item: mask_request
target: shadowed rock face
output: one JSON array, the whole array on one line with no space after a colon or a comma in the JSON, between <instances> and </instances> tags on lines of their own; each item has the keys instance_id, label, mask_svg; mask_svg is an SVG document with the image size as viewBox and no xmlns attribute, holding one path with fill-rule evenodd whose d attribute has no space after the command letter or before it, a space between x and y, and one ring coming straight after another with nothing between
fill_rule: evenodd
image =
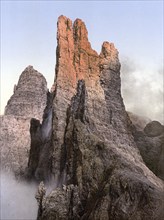
<instances>
[{"instance_id":1,"label":"shadowed rock face","mask_svg":"<svg viewBox=\"0 0 164 220\"><path fill-rule=\"evenodd\" d=\"M45 115L42 125L38 125L36 120L31 128L32 134L30 159L29 160L29 169L32 169L32 175L38 180L47 180L46 172L52 179L52 190L47 196L45 190L43 183L39 187L37 195L38 205L39 203L38 220L63 219L85 219L96 220L100 219L127 220L155 219L162 220L164 216L162 204L163 198L163 182L153 174L145 165L140 155L132 134L133 126L125 109L121 95L120 88L121 84L120 79L120 65L118 57L118 53L113 44L106 42L103 43L100 56L93 50L88 40L87 31L84 23L79 18L72 24L71 20L61 15L58 20L56 78L53 87L54 96L51 101L52 107L52 129L47 140L51 142L47 148L47 141L42 141L41 152L39 149L39 165L34 163L33 159L34 153L33 143L38 140L37 134L41 134L40 138L42 139L41 131L49 117ZM38 168L40 172L37 176ZM46 165L49 162L50 166Z\"/></svg>"},{"instance_id":2,"label":"shadowed rock face","mask_svg":"<svg viewBox=\"0 0 164 220\"><path fill-rule=\"evenodd\" d=\"M164 133L164 126L163 126L157 121L153 121L149 123L148 123L144 129L145 134L150 137L154 137L159 136Z\"/></svg>"},{"instance_id":3,"label":"shadowed rock face","mask_svg":"<svg viewBox=\"0 0 164 220\"><path fill-rule=\"evenodd\" d=\"M42 120L43 113L46 106L47 96L47 84L45 79L42 74L36 71L32 66L28 66L22 73L20 76L17 86L14 87L14 93L11 97L7 104L5 111L5 115L0 116L0 131L1 161L1 168L2 168L8 171L13 171L16 176L24 175L26 169L28 164L28 160L30 148L30 121L32 117Z\"/></svg>"},{"instance_id":4,"label":"shadowed rock face","mask_svg":"<svg viewBox=\"0 0 164 220\"><path fill-rule=\"evenodd\" d=\"M30 131L31 137L31 147L29 156L28 167L26 171L25 175L28 180L33 179L34 179L38 181L43 180L45 181L49 180L50 176L51 169L52 155L52 145L51 141L52 135L52 104L53 92L51 95L48 91L47 96L47 105L44 111L43 120L41 124L39 120L32 118L31 121Z\"/></svg>"}]
</instances>

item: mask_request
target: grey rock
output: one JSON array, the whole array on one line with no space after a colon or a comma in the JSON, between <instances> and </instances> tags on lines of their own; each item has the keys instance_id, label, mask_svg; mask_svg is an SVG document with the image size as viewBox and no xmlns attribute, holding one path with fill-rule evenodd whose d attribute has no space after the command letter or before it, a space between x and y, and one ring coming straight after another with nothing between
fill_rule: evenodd
<instances>
[{"instance_id":1,"label":"grey rock","mask_svg":"<svg viewBox=\"0 0 164 220\"><path fill-rule=\"evenodd\" d=\"M14 86L14 93L11 97L7 104L5 111L5 115L0 116L0 120L1 124L0 129L1 164L1 168L7 171L13 171L16 176L23 176L28 165L28 161L30 150L30 144L31 140L30 135L30 121L32 117L34 117L42 121L43 113L46 106L47 96L47 84L45 79L42 74L34 70L32 66L28 66L22 73L20 76L17 86Z\"/></svg>"},{"instance_id":2,"label":"grey rock","mask_svg":"<svg viewBox=\"0 0 164 220\"><path fill-rule=\"evenodd\" d=\"M153 122L148 123L144 129L145 134L150 137L154 137L159 136L163 133L164 133L164 126L161 125L160 122L156 121L151 121Z\"/></svg>"},{"instance_id":3,"label":"grey rock","mask_svg":"<svg viewBox=\"0 0 164 220\"><path fill-rule=\"evenodd\" d=\"M142 129L137 126L139 125L134 122L133 121L134 126L133 133L134 139L136 143L142 157L144 161L148 168L152 171L159 177L163 180L164 180L164 126L160 124L160 123L156 121L151 121L153 122L150 122L146 125ZM144 124L144 119L143 122Z\"/></svg>"},{"instance_id":4,"label":"grey rock","mask_svg":"<svg viewBox=\"0 0 164 220\"><path fill-rule=\"evenodd\" d=\"M1 158L1 169L3 169L7 172L14 172L16 176L23 175L26 168L28 164L28 160L30 148L30 119L12 115L7 115L3 116L0 116L0 138Z\"/></svg>"},{"instance_id":5,"label":"grey rock","mask_svg":"<svg viewBox=\"0 0 164 220\"><path fill-rule=\"evenodd\" d=\"M14 93L9 100L6 107L5 108L5 115L10 115L26 117L35 118L39 119L41 121L42 119L43 111L46 105L47 97L47 83L43 75L34 69L33 66L28 66L21 74L17 85L14 86Z\"/></svg>"}]
</instances>

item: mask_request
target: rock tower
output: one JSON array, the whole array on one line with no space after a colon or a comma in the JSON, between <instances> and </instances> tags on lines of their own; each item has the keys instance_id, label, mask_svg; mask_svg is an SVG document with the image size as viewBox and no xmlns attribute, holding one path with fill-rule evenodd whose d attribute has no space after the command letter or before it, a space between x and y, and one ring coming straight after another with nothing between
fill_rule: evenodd
<instances>
[{"instance_id":1,"label":"rock tower","mask_svg":"<svg viewBox=\"0 0 164 220\"><path fill-rule=\"evenodd\" d=\"M36 118L42 121L43 113L46 106L47 98L47 83L43 75L37 71L31 66L28 66L21 74L17 85L14 86L14 93L9 100L5 109L5 114L2 116L0 116L0 130L1 162L1 168L7 171L13 171L17 176L24 175L26 169L28 164L28 160L30 148L30 122L31 118Z\"/></svg>"},{"instance_id":2,"label":"rock tower","mask_svg":"<svg viewBox=\"0 0 164 220\"><path fill-rule=\"evenodd\" d=\"M99 55L92 49L88 39L88 35L86 27L83 21L78 18L72 25L72 21L64 16L60 16L58 20L56 76L53 88L53 96L46 111L53 114L45 114L43 122L40 126L37 121L32 121L32 126L40 129L31 129L31 148L29 164L29 170L32 177L38 181L52 181L51 192L38 197L39 205L38 220L63 219L82 219L99 220L106 219L116 220L163 219L163 209L162 205L163 197L163 182L151 172L144 163L137 147L132 132L134 128L125 109L120 90L121 85L120 76L120 64L117 50L113 44L108 42L103 43L101 52ZM49 120L51 121L51 131L42 139L42 131ZM37 165L35 162L36 151L38 160ZM37 140L37 147L34 146Z\"/></svg>"}]
</instances>

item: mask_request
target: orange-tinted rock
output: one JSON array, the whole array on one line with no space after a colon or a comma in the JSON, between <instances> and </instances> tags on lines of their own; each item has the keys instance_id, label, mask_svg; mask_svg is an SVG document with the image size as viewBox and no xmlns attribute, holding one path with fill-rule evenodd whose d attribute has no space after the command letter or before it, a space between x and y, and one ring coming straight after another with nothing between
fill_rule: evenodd
<instances>
[{"instance_id":1,"label":"orange-tinted rock","mask_svg":"<svg viewBox=\"0 0 164 220\"><path fill-rule=\"evenodd\" d=\"M104 42L102 46L102 48L100 56L101 60L100 58L100 65L105 67L107 70L108 68L115 71L119 71L120 69L120 63L118 57L118 52L113 43L105 42Z\"/></svg>"}]
</instances>

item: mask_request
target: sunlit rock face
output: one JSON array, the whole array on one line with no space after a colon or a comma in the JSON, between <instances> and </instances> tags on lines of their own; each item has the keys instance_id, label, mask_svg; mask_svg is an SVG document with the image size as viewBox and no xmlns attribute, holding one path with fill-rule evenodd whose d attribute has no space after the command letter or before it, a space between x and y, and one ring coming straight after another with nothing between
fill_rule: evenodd
<instances>
[{"instance_id":1,"label":"sunlit rock face","mask_svg":"<svg viewBox=\"0 0 164 220\"><path fill-rule=\"evenodd\" d=\"M26 169L28 164L28 159L29 155L31 138L30 137L30 121L32 117L42 120L44 110L46 106L47 98L47 84L45 79L42 74L36 71L32 66L28 66L22 73L20 76L17 86L14 87L14 93L11 97L7 104L4 115L0 117L1 123L0 130L1 138L0 136L1 156L1 167L6 171L13 171L16 176L24 175Z\"/></svg>"},{"instance_id":2,"label":"sunlit rock face","mask_svg":"<svg viewBox=\"0 0 164 220\"><path fill-rule=\"evenodd\" d=\"M120 77L120 65L118 57L118 52L112 43L104 42L102 48L100 56L93 50L88 40L87 30L84 22L78 19L72 24L71 20L61 15L58 20L57 47L57 54L56 75L51 96L44 114L44 119L41 125L37 120L31 121L31 145L28 172L29 170L29 177L44 182L51 180L52 184L50 193L47 195L43 183L39 186L37 198L39 206L38 216L38 220L63 219L83 219L98 220L102 219L125 220L130 219L139 220L143 219L157 220L163 220L163 209L162 205L163 197L163 182L151 172L144 163L134 140L132 132L134 128L125 109L121 95L120 88L121 84ZM33 160L37 157L37 163ZM48 128L48 135L45 133Z\"/></svg>"}]
</instances>

